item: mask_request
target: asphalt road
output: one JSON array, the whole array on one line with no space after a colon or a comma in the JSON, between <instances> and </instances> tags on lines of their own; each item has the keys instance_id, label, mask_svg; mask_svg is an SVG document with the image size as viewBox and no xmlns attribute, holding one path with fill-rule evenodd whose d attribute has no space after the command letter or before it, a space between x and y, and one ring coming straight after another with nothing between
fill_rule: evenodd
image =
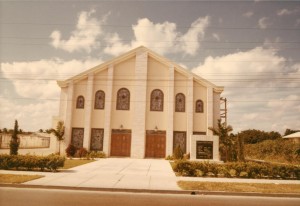
<instances>
[{"instance_id":1,"label":"asphalt road","mask_svg":"<svg viewBox=\"0 0 300 206\"><path fill-rule=\"evenodd\" d=\"M243 196L228 196L206 195L194 195L172 194L158 194L136 193L114 192L87 191L71 190L47 189L18 188L2 187L4 188L0 188L0 205L3 206L73 206L81 205L98 206L104 205L115 206L166 206L170 205L175 206L177 205L182 206L201 206L205 205L210 206L248 206L252 205L257 206L257 205L268 206L300 206L300 198L267 197Z\"/></svg>"}]
</instances>

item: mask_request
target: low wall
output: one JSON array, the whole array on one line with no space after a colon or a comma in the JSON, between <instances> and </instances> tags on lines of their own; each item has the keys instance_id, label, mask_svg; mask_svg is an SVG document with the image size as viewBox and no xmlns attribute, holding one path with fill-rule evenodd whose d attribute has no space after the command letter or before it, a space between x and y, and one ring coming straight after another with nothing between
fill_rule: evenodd
<instances>
[{"instance_id":1,"label":"low wall","mask_svg":"<svg viewBox=\"0 0 300 206\"><path fill-rule=\"evenodd\" d=\"M57 150L58 146L57 142L56 137L50 134L42 133L34 133L29 135L21 134L17 136L20 140L20 144L18 152L20 154L25 154L42 155L46 155L58 152ZM9 147L9 143L11 139L11 134L5 134L1 133L0 136L0 154L9 154L10 150Z\"/></svg>"}]
</instances>

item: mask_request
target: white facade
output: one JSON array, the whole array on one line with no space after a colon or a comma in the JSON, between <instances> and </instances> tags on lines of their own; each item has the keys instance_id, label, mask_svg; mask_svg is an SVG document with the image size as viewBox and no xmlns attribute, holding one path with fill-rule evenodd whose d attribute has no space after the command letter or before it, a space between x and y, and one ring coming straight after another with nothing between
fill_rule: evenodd
<instances>
[{"instance_id":1,"label":"white facade","mask_svg":"<svg viewBox=\"0 0 300 206\"><path fill-rule=\"evenodd\" d=\"M162 158L172 154L175 147L179 145L185 153L191 153L191 157L197 159L196 150L197 144L193 136L201 135L204 139L213 141L214 154L212 160L218 160L218 148L216 148L217 139L208 128L217 125L217 121L220 117L220 95L223 89L194 74L165 58L144 47L140 47L82 73L67 80L57 82L61 88L59 119L64 121L66 129L64 147L65 148L71 143L78 147L84 147L89 150L102 150L109 156L128 156L136 158L154 157Z\"/></svg>"}]
</instances>

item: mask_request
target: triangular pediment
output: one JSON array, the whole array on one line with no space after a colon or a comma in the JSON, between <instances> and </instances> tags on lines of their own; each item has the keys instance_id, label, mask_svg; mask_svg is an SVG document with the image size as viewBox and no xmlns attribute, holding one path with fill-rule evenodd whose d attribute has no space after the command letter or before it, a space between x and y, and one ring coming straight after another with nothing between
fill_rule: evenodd
<instances>
[{"instance_id":1,"label":"triangular pediment","mask_svg":"<svg viewBox=\"0 0 300 206\"><path fill-rule=\"evenodd\" d=\"M207 87L211 87L217 92L222 92L224 88L220 86L216 86L216 85L201 77L191 72L187 69L184 68L178 64L166 58L147 48L143 46L140 46L130 51L96 66L83 72L68 79L63 81L58 81L58 85L61 87L66 87L71 82L75 83L76 82L80 81L87 78L89 74L95 74L100 72L109 68L109 66L113 66L136 56L136 54L143 52L147 52L148 56L165 65L168 67L174 67L175 71L176 71L185 76Z\"/></svg>"}]
</instances>

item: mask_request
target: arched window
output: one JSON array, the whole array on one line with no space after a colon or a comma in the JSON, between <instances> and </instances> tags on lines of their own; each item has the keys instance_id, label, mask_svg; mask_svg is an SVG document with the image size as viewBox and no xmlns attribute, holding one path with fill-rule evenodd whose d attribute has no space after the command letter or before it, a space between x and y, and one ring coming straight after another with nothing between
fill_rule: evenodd
<instances>
[{"instance_id":1,"label":"arched window","mask_svg":"<svg viewBox=\"0 0 300 206\"><path fill-rule=\"evenodd\" d=\"M182 93L178 93L175 98L175 112L185 112L185 95Z\"/></svg>"},{"instance_id":2,"label":"arched window","mask_svg":"<svg viewBox=\"0 0 300 206\"><path fill-rule=\"evenodd\" d=\"M104 91L100 90L96 92L95 96L95 100L94 109L104 109L105 101L105 95Z\"/></svg>"},{"instance_id":3,"label":"arched window","mask_svg":"<svg viewBox=\"0 0 300 206\"><path fill-rule=\"evenodd\" d=\"M130 94L129 90L125 88L122 88L118 90L117 95L117 102L116 109L119 110L129 110L130 108Z\"/></svg>"},{"instance_id":4,"label":"arched window","mask_svg":"<svg viewBox=\"0 0 300 206\"><path fill-rule=\"evenodd\" d=\"M162 91L158 89L156 89L152 91L151 94L150 111L163 111L164 95Z\"/></svg>"},{"instance_id":5,"label":"arched window","mask_svg":"<svg viewBox=\"0 0 300 206\"><path fill-rule=\"evenodd\" d=\"M204 105L202 100L197 100L196 103L196 109L195 107L196 113L203 113L204 111Z\"/></svg>"},{"instance_id":6,"label":"arched window","mask_svg":"<svg viewBox=\"0 0 300 206\"><path fill-rule=\"evenodd\" d=\"M84 107L84 102L85 104L84 100L85 101L83 96L79 96L77 97L76 108L81 109L85 108Z\"/></svg>"}]
</instances>

